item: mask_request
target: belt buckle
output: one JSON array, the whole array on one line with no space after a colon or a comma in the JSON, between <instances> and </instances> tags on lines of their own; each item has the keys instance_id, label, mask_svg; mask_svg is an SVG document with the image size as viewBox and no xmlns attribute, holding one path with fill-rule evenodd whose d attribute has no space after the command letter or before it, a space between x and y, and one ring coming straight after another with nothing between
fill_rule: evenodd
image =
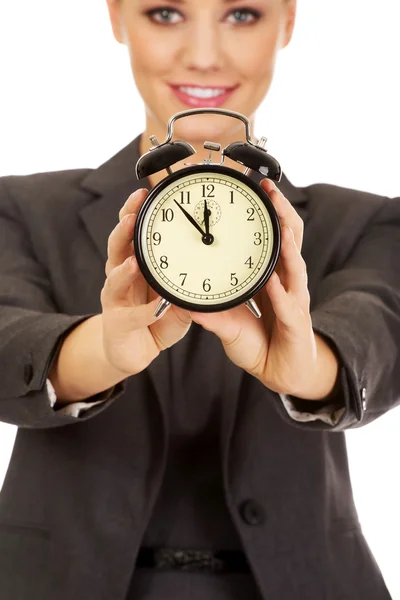
<instances>
[{"instance_id":1,"label":"belt buckle","mask_svg":"<svg viewBox=\"0 0 400 600\"><path fill-rule=\"evenodd\" d=\"M224 568L224 561L216 557L212 551L195 550L160 548L156 550L154 555L155 567L161 569L176 569L184 571L205 571L215 573L221 572Z\"/></svg>"}]
</instances>

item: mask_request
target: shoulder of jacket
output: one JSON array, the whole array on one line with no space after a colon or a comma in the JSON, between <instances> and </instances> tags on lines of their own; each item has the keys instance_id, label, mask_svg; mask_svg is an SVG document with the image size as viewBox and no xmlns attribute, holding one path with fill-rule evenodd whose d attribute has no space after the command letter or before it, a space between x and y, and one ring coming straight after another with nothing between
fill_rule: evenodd
<instances>
[{"instance_id":1,"label":"shoulder of jacket","mask_svg":"<svg viewBox=\"0 0 400 600\"><path fill-rule=\"evenodd\" d=\"M364 190L352 188L325 183L316 183L303 188L308 196L315 199L324 197L328 200L345 203L351 201L362 202L372 204L378 204L390 197L383 194L379 194Z\"/></svg>"},{"instance_id":2,"label":"shoulder of jacket","mask_svg":"<svg viewBox=\"0 0 400 600\"><path fill-rule=\"evenodd\" d=\"M376 218L380 218L380 215L391 214L400 215L400 197L393 197L352 188L348 188L326 183L317 183L303 188L308 198L308 207L309 213L317 222L326 221L354 222L358 221L361 227Z\"/></svg>"},{"instance_id":3,"label":"shoulder of jacket","mask_svg":"<svg viewBox=\"0 0 400 600\"><path fill-rule=\"evenodd\" d=\"M8 175L0 177L0 203L2 195L7 194L14 202L23 207L27 203L31 204L33 202L41 204L56 203L58 204L64 201L71 203L74 198L87 197L87 192L80 187L80 182L94 169L72 169L65 170L42 172L24 175Z\"/></svg>"}]
</instances>

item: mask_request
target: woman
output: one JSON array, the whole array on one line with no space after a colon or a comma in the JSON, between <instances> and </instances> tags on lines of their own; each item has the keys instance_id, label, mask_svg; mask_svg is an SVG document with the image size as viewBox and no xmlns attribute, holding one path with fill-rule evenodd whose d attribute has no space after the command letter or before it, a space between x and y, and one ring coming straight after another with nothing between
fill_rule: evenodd
<instances>
[{"instance_id":1,"label":"woman","mask_svg":"<svg viewBox=\"0 0 400 600\"><path fill-rule=\"evenodd\" d=\"M159 320L152 316L159 299L139 273L131 242L136 214L147 193L164 176L164 172L138 182L133 176L135 162L148 148L149 135L164 139L169 116L190 106L221 106L244 113L252 119L271 82L277 51L290 43L295 17L295 0L254 0L245 6L220 0L174 0L163 6L152 0L107 0L115 39L128 46L133 75L146 107L146 131L100 168L0 178L0 364L1 370L0 419L20 427L0 498L0 597L9 600L87 599L126 600L178 598L294 600L386 600L391 597L361 531L352 494L343 431L370 422L398 404L400 386L397 344L400 337L400 281L397 264L400 247L400 201L326 185L297 189L284 176L278 187L266 179L260 183L275 205L283 230L282 252L276 272L256 299L264 316L258 321L243 307L207 316L172 307ZM204 157L203 141L218 141L223 147L245 135L236 120L202 115L178 121L175 134L195 146L199 163Z\"/></svg>"}]
</instances>

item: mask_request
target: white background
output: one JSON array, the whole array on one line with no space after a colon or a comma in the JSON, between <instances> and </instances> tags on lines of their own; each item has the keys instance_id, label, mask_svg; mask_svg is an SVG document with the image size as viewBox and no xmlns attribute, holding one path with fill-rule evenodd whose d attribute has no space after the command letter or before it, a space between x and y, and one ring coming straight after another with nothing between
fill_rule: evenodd
<instances>
[{"instance_id":1,"label":"white background","mask_svg":"<svg viewBox=\"0 0 400 600\"><path fill-rule=\"evenodd\" d=\"M280 55L273 84L266 100L259 112L256 134L268 136L268 151L279 160L286 175L296 185L325 182L391 196L400 196L399 160L400 108L399 64L400 48L398 0L334 0L299 0L297 22L292 42ZM142 106L133 84L126 49L113 41L104 0L20 0L16 2L2 2L0 6L0 175L85 167L97 167L128 143L142 130L144 122ZM381 568L394 600L400 600L400 497L398 460L400 456L400 409L395 409L366 427L346 433L355 498L364 533ZM0 423L0 486L3 480L13 446L15 428Z\"/></svg>"}]
</instances>

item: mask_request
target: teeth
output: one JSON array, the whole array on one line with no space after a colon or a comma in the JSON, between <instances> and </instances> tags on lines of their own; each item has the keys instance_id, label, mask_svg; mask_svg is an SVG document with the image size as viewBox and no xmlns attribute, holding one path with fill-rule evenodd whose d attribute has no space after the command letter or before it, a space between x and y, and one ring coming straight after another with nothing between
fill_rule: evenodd
<instances>
[{"instance_id":1,"label":"teeth","mask_svg":"<svg viewBox=\"0 0 400 600\"><path fill-rule=\"evenodd\" d=\"M219 89L188 87L179 87L179 90L189 95L199 98L211 98L219 96L227 92L227 90L223 88Z\"/></svg>"}]
</instances>

